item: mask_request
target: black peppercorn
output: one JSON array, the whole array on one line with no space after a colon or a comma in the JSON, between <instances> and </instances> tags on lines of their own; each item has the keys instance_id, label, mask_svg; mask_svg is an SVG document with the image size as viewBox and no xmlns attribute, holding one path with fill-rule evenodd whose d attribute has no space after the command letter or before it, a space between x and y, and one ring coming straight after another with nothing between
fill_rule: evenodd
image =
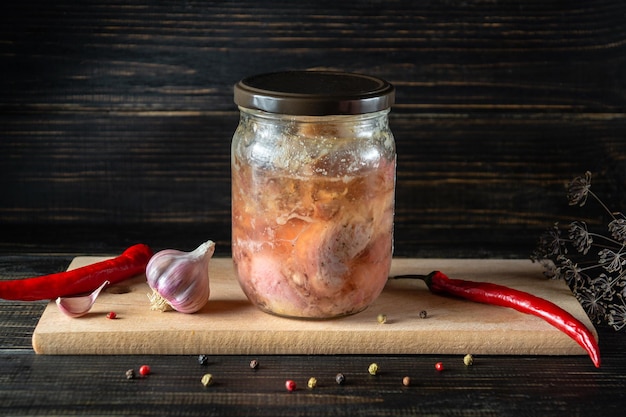
<instances>
[{"instance_id":1,"label":"black peppercorn","mask_svg":"<svg viewBox=\"0 0 626 417\"><path fill-rule=\"evenodd\" d=\"M345 377L342 373L338 373L335 378L337 384L341 385L345 383Z\"/></svg>"}]
</instances>

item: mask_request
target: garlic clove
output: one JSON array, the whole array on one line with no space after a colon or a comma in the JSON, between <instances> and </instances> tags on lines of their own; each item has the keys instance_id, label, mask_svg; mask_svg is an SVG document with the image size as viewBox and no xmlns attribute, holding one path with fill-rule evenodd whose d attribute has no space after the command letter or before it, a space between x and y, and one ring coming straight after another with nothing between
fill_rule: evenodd
<instances>
[{"instance_id":1,"label":"garlic clove","mask_svg":"<svg viewBox=\"0 0 626 417\"><path fill-rule=\"evenodd\" d=\"M61 312L70 317L77 318L85 315L90 311L98 296L105 286L111 282L105 280L102 285L88 295L71 297L59 297L56 299L56 303Z\"/></svg>"}]
</instances>

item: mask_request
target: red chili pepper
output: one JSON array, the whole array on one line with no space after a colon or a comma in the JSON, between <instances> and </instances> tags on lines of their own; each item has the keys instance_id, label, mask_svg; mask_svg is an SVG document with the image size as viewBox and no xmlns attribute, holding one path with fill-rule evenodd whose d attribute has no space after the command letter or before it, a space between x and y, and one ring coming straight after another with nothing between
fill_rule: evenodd
<instances>
[{"instance_id":1,"label":"red chili pepper","mask_svg":"<svg viewBox=\"0 0 626 417\"><path fill-rule=\"evenodd\" d=\"M30 301L52 299L59 297L91 292L107 280L112 284L128 279L145 272L146 265L153 254L152 250L145 244L137 244L128 248L120 256L68 271L30 278L0 281L0 298L10 300Z\"/></svg>"},{"instance_id":2,"label":"red chili pepper","mask_svg":"<svg viewBox=\"0 0 626 417\"><path fill-rule=\"evenodd\" d=\"M599 347L596 340L586 326L564 309L549 301L531 294L493 283L469 281L449 278L438 270L426 275L402 275L393 278L414 278L424 280L430 291L436 294L447 294L482 303L512 308L523 313L534 315L541 318L566 334L574 340L587 351L592 361L596 367L600 367L600 360Z\"/></svg>"}]
</instances>

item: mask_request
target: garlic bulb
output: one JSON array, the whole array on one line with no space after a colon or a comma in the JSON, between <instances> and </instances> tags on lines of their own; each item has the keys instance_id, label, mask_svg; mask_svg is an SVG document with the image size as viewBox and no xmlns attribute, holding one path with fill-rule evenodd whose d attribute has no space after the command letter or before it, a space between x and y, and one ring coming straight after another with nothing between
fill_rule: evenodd
<instances>
[{"instance_id":1,"label":"garlic bulb","mask_svg":"<svg viewBox=\"0 0 626 417\"><path fill-rule=\"evenodd\" d=\"M209 240L191 252L186 252L170 249L163 250L153 255L146 267L146 276L148 284L154 293L148 295L151 302L151 309L164 311L170 308L183 313L194 313L201 309L207 302L210 294L209 279L209 262L214 252L215 243Z\"/></svg>"}]
</instances>

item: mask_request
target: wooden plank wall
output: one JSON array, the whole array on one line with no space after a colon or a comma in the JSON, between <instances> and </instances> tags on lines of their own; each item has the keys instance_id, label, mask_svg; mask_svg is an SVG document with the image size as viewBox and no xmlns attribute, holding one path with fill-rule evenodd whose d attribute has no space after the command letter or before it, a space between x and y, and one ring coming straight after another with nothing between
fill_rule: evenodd
<instances>
[{"instance_id":1,"label":"wooden plank wall","mask_svg":"<svg viewBox=\"0 0 626 417\"><path fill-rule=\"evenodd\" d=\"M175 233L213 238L228 248L230 207L229 150L239 114L232 101L232 85L242 77L259 72L292 69L329 69L362 72L386 78L397 87L397 102L390 117L399 155L396 218L396 252L401 255L527 256L539 234L556 220L566 222L582 212L568 207L563 184L590 169L594 174L594 189L616 210L626 207L626 4L622 0L576 1L545 0L227 1L24 0L0 5L0 225L3 243L21 238L25 244L47 241L52 247L67 230L81 230L64 237L92 239L138 238L162 234L164 246L183 239ZM600 222L601 211L591 206L581 213L594 225Z\"/></svg>"}]
</instances>

